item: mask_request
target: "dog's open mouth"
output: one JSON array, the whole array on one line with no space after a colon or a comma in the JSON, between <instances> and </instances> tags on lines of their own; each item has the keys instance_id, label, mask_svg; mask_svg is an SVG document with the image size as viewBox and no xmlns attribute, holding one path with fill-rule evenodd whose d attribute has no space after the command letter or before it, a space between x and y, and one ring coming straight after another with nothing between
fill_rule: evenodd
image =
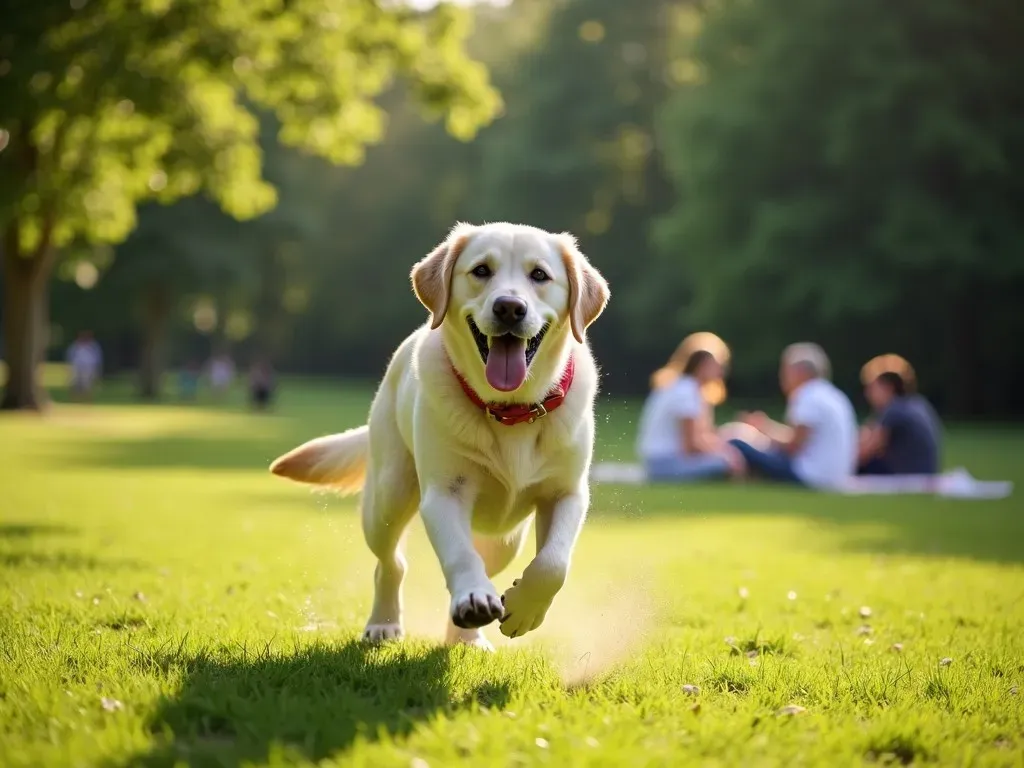
<instances>
[{"instance_id":1,"label":"dog's open mouth","mask_svg":"<svg viewBox=\"0 0 1024 768\"><path fill-rule=\"evenodd\" d=\"M536 354L549 326L545 325L536 335L527 340L511 334L489 337L482 332L471 318L466 318L484 365L488 382L498 391L513 391L519 388L525 380L528 368Z\"/></svg>"}]
</instances>

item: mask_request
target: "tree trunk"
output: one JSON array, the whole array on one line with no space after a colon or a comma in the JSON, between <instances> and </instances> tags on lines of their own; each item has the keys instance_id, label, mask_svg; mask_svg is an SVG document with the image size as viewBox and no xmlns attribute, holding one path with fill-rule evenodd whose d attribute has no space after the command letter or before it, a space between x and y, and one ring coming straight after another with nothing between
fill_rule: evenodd
<instances>
[{"instance_id":1,"label":"tree trunk","mask_svg":"<svg viewBox=\"0 0 1024 768\"><path fill-rule=\"evenodd\" d=\"M139 378L140 395L143 399L156 400L162 396L162 384L165 362L166 331L169 308L169 302L166 288L158 284L151 284L146 291L143 312L143 343L140 363Z\"/></svg>"},{"instance_id":2,"label":"tree trunk","mask_svg":"<svg viewBox=\"0 0 1024 768\"><path fill-rule=\"evenodd\" d=\"M44 321L48 316L48 285L53 262L52 255L44 250L32 257L22 257L18 251L17 228L11 226L5 234L2 257L4 273L4 294L2 319L4 344L4 357L7 367L7 379L0 405L0 410L42 410L49 404L48 396L39 381L39 367L45 347L46 331Z\"/></svg>"}]
</instances>

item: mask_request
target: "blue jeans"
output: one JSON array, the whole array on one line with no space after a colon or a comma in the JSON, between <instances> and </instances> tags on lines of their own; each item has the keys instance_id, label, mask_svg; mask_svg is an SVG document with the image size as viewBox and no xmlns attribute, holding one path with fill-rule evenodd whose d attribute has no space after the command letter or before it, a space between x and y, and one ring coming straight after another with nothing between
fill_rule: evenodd
<instances>
[{"instance_id":1,"label":"blue jeans","mask_svg":"<svg viewBox=\"0 0 1024 768\"><path fill-rule=\"evenodd\" d=\"M751 473L769 479L784 482L803 484L802 480L796 474L792 465L792 457L780 450L775 449L767 451L762 451L739 439L729 441L743 456Z\"/></svg>"},{"instance_id":2,"label":"blue jeans","mask_svg":"<svg viewBox=\"0 0 1024 768\"><path fill-rule=\"evenodd\" d=\"M716 454L696 454L692 455L677 455L644 459L644 466L648 479L655 482L681 482L723 478L729 475L729 466L724 457Z\"/></svg>"}]
</instances>

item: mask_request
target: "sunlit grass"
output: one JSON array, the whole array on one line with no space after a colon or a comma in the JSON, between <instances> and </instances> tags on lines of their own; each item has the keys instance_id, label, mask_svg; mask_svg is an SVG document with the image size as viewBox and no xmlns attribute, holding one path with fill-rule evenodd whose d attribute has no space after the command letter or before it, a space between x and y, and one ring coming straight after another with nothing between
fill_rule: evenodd
<instances>
[{"instance_id":1,"label":"sunlit grass","mask_svg":"<svg viewBox=\"0 0 1024 768\"><path fill-rule=\"evenodd\" d=\"M598 488L569 583L542 631L522 641L500 641L496 656L438 647L446 603L440 572L418 527L412 532L408 602L411 643L369 651L354 642L369 607L372 560L363 547L353 504L277 481L264 471L269 460L302 439L361 421L369 397L326 383L286 387L278 414L250 416L237 396L228 407L57 406L48 419L0 418L0 766L235 764L412 765L844 765L855 763L1021 765L1024 711L1018 691L1024 675L1024 523L1018 496L997 503L905 498L837 498L765 487ZM980 476L1020 481L1024 435L1004 430L955 432L949 457ZM632 441L631 406L620 404L601 412L601 456L626 456ZM519 573L525 559L497 581L502 589Z\"/></svg>"}]
</instances>

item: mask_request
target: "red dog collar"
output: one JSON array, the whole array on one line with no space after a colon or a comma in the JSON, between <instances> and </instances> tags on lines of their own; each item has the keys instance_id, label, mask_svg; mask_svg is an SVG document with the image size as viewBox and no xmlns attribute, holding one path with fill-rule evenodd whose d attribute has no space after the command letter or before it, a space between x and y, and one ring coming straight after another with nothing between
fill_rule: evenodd
<instances>
[{"instance_id":1,"label":"red dog collar","mask_svg":"<svg viewBox=\"0 0 1024 768\"><path fill-rule=\"evenodd\" d=\"M561 406L571 386L574 375L574 359L570 355L560 380L553 390L541 401L532 405L509 403L485 403L453 366L452 370L464 392L471 402L501 424L507 426L533 422Z\"/></svg>"}]
</instances>

